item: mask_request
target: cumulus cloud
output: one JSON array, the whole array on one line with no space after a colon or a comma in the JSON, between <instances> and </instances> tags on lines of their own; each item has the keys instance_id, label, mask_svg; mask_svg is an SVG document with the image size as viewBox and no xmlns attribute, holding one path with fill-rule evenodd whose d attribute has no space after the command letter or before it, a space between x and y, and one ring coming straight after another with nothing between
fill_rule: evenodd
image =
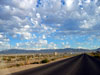
<instances>
[{"instance_id":1,"label":"cumulus cloud","mask_svg":"<svg viewBox=\"0 0 100 75\"><path fill-rule=\"evenodd\" d=\"M11 47L13 48L24 49L29 49L27 50L33 49L34 50L47 49L57 49L58 48L56 44L52 42L48 43L48 41L46 40L40 40L36 42L32 41L21 43L23 42L18 43L17 42L15 47Z\"/></svg>"},{"instance_id":2,"label":"cumulus cloud","mask_svg":"<svg viewBox=\"0 0 100 75\"><path fill-rule=\"evenodd\" d=\"M0 50L5 49L10 49L10 43L9 45L10 39L5 36L4 34L0 34Z\"/></svg>"},{"instance_id":3,"label":"cumulus cloud","mask_svg":"<svg viewBox=\"0 0 100 75\"><path fill-rule=\"evenodd\" d=\"M31 41L35 40L34 41L38 40L37 44L38 43L40 46L40 43L45 43L45 45L49 43L47 39L49 38L56 39L64 40L68 36L73 35L77 37L79 34L80 36L87 35L85 36L94 35L99 37L100 31L99 33L100 25L100 5L100 1L98 0L49 0L51 1L45 0L7 0L0 0L0 33L2 33L3 35L0 34L0 39L3 39L4 41L4 35L6 39L7 40L5 41L10 40L9 36L13 38L13 39L17 39ZM54 47L55 49L57 45L51 43L50 48L53 44L55 47ZM15 45L18 46L19 46L19 44ZM1 44L2 44L1 40L0 43ZM69 44L68 47L70 47ZM65 37L60 37L63 36ZM9 42L8 43L9 45Z\"/></svg>"}]
</instances>

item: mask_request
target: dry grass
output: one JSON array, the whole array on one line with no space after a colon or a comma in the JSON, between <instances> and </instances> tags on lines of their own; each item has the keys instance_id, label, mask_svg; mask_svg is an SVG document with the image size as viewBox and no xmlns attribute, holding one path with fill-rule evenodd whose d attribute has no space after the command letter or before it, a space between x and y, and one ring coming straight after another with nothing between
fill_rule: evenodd
<instances>
[{"instance_id":1,"label":"dry grass","mask_svg":"<svg viewBox=\"0 0 100 75\"><path fill-rule=\"evenodd\" d=\"M46 63L57 60L57 59L66 58L77 55L75 54L68 54L62 53L55 55L53 53L51 54L42 54L28 55L17 55L13 56L15 55L11 56L12 55L6 56L0 56L0 60L1 58L0 62L1 66L0 64L0 69L6 68L17 67L18 67L26 65L35 64Z\"/></svg>"}]
</instances>

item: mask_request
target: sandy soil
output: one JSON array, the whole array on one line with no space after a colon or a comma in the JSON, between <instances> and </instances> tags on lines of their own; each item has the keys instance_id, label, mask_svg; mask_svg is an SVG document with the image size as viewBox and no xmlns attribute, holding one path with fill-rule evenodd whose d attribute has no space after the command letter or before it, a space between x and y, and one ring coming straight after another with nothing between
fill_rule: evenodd
<instances>
[{"instance_id":1,"label":"sandy soil","mask_svg":"<svg viewBox=\"0 0 100 75\"><path fill-rule=\"evenodd\" d=\"M26 65L18 67L14 67L10 68L0 69L0 75L10 75L12 73L20 71L25 70L32 68L38 67L44 65L46 64L30 64L31 65ZM51 63L65 59L66 58L60 58L62 59L58 59L54 61L52 61L48 63L45 63L47 64Z\"/></svg>"},{"instance_id":2,"label":"sandy soil","mask_svg":"<svg viewBox=\"0 0 100 75\"><path fill-rule=\"evenodd\" d=\"M9 75L7 74L11 75L9 74L12 73L24 70L37 67L45 64L32 64L30 65L26 65L18 67L15 67L3 69L0 70L0 75Z\"/></svg>"}]
</instances>

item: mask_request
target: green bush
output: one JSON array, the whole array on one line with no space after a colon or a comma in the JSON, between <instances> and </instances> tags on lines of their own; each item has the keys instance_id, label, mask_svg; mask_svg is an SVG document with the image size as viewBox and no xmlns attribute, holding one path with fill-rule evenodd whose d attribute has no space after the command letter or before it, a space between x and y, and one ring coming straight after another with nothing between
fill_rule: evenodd
<instances>
[{"instance_id":1,"label":"green bush","mask_svg":"<svg viewBox=\"0 0 100 75\"><path fill-rule=\"evenodd\" d=\"M16 64L17 67L22 66L20 64Z\"/></svg>"},{"instance_id":2,"label":"green bush","mask_svg":"<svg viewBox=\"0 0 100 75\"><path fill-rule=\"evenodd\" d=\"M57 59L55 58L50 59L53 61Z\"/></svg>"},{"instance_id":3,"label":"green bush","mask_svg":"<svg viewBox=\"0 0 100 75\"><path fill-rule=\"evenodd\" d=\"M47 59L45 59L40 62L42 63L48 63L50 61Z\"/></svg>"}]
</instances>

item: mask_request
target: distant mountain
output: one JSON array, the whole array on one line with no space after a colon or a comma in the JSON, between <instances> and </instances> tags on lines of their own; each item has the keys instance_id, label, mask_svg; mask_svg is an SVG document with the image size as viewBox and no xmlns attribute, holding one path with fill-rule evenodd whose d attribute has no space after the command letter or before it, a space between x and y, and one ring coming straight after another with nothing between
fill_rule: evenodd
<instances>
[{"instance_id":1,"label":"distant mountain","mask_svg":"<svg viewBox=\"0 0 100 75\"><path fill-rule=\"evenodd\" d=\"M17 49L8 49L10 50L6 50L0 51L0 54L18 54L29 53L33 53L38 51L33 50L29 50Z\"/></svg>"},{"instance_id":2,"label":"distant mountain","mask_svg":"<svg viewBox=\"0 0 100 75\"><path fill-rule=\"evenodd\" d=\"M95 51L100 51L100 48L96 48L98 49L95 49Z\"/></svg>"},{"instance_id":3,"label":"distant mountain","mask_svg":"<svg viewBox=\"0 0 100 75\"><path fill-rule=\"evenodd\" d=\"M52 49L38 50L31 50L17 49L12 49L0 51L0 54L19 54L32 53L47 53L60 52L60 53L63 52L67 52L65 53L72 52L91 52L91 50L85 49L76 49L70 48L67 48L63 49Z\"/></svg>"}]
</instances>

